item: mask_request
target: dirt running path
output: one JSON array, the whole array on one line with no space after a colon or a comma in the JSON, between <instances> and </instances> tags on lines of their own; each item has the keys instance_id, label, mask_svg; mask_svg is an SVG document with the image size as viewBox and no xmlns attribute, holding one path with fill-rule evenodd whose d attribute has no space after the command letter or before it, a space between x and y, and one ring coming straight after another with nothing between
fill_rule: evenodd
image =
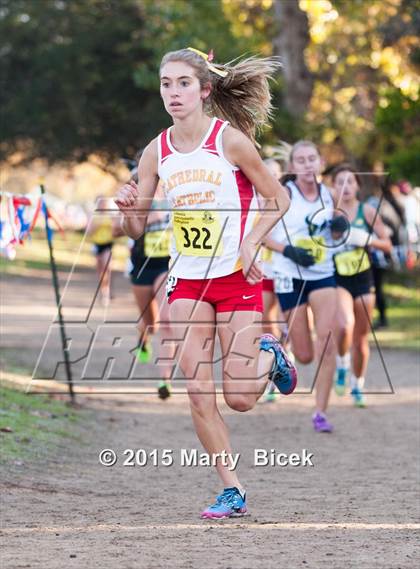
<instances>
[{"instance_id":1,"label":"dirt running path","mask_svg":"<svg viewBox=\"0 0 420 569\"><path fill-rule=\"evenodd\" d=\"M85 436L85 444L60 451L48 464L36 462L1 471L3 552L2 565L5 569L36 568L193 568L205 566L240 569L279 567L395 569L417 566L415 543L419 531L416 487L418 483L418 394L417 390L418 358L410 352L386 352L385 359L396 394L369 395L369 409L354 410L347 399L332 398L331 416L337 431L332 435L317 435L311 430L310 417L313 395L294 395L272 404L260 404L250 413L237 414L221 406L231 432L234 450L241 454L239 470L248 494L250 516L239 520L225 520L220 523L199 520L198 514L221 488L212 469L180 466L180 449L200 449L192 429L187 400L181 389L168 402L159 402L154 395L91 395L78 398L95 411L96 424ZM20 353L21 365L35 363L54 311L48 280L42 276L33 278L29 295L27 281L19 277L9 278L3 301L5 312L3 324L9 357ZM275 449L287 453L313 452L313 467L257 467L253 465L255 448ZM123 467L123 450L128 449L172 449L174 462L172 466ZM374 352L368 378L373 390L390 392L379 355ZM104 448L114 449L120 458L116 465L109 468L99 465L98 454ZM129 300L128 289L115 301L124 316ZM311 371L302 374L304 386L310 386ZM84 291L82 278L77 285Z\"/></svg>"}]
</instances>

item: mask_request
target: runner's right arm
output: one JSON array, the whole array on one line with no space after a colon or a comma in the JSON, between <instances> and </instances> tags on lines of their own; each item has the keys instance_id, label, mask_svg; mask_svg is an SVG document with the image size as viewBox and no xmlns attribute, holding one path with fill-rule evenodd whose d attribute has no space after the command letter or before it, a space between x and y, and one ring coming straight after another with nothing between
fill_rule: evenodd
<instances>
[{"instance_id":1,"label":"runner's right arm","mask_svg":"<svg viewBox=\"0 0 420 569\"><path fill-rule=\"evenodd\" d=\"M158 160L157 139L154 139L146 148L143 153L138 166L138 179L140 182L140 187L133 181L124 185L118 192L116 197L115 202L123 214L123 218L121 226L124 232L131 238L136 240L140 238L145 231L146 223L158 182L158 177L157 166Z\"/></svg>"}]
</instances>

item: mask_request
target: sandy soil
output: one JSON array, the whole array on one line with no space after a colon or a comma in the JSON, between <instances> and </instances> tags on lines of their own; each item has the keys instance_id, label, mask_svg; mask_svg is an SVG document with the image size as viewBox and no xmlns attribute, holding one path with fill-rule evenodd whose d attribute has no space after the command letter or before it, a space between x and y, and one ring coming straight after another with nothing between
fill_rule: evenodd
<instances>
[{"instance_id":1,"label":"sandy soil","mask_svg":"<svg viewBox=\"0 0 420 569\"><path fill-rule=\"evenodd\" d=\"M301 373L301 393L270 404L260 404L251 412L239 415L221 406L231 432L234 451L240 453L239 473L248 493L249 517L215 522L199 520L199 511L210 503L221 488L212 468L180 466L180 449L201 449L193 431L186 397L180 381L171 400L161 403L154 394L154 381L142 383L142 393L101 394L96 391L77 397L80 403L95 411L95 424L84 436L84 444L60 450L45 464L40 461L11 466L1 472L3 553L1 558L4 569L90 567L149 568L195 568L206 566L238 569L256 567L368 568L411 568L418 565L418 479L418 357L410 352L387 351L382 354L387 374L378 351L373 351L367 382L371 392L368 409L353 409L350 400L333 396L330 416L336 429L333 435L318 435L311 430L310 416L314 397L309 393L314 373L310 368ZM3 327L7 357L22 365L34 367L55 311L48 276L34 273L29 290L27 277L8 277L3 297ZM257 467L253 465L255 448L275 449L287 453L313 452L313 467ZM123 466L124 450L129 449L172 449L174 465ZM133 310L127 285L120 276L112 316L123 321ZM75 280L66 315L73 314L91 275L87 274ZM116 466L106 468L99 463L98 455L103 448L113 448L119 457ZM388 376L395 391L392 395Z\"/></svg>"}]
</instances>

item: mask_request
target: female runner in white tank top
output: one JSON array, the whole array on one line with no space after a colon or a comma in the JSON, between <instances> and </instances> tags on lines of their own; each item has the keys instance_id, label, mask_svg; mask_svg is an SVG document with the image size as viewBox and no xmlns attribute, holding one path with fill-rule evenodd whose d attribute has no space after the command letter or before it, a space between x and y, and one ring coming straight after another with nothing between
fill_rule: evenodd
<instances>
[{"instance_id":1,"label":"female runner in white tank top","mask_svg":"<svg viewBox=\"0 0 420 569\"><path fill-rule=\"evenodd\" d=\"M306 364L312 362L316 354L320 364L316 379L316 408L312 418L314 429L318 432L332 432L332 426L325 414L327 408L335 370L335 319L337 307L337 293L334 275L333 252L333 244L330 228L330 222L334 215L334 204L332 195L324 184L319 184L317 180L322 168L322 161L317 148L311 141L299 141L292 148L290 156L290 171L294 174L293 179L285 183L291 199L291 204L288 211L274 229L265 243L274 251L275 290L287 322L293 353L300 362ZM316 336L316 343L314 347L311 332L309 307L312 311Z\"/></svg>"},{"instance_id":2,"label":"female runner in white tank top","mask_svg":"<svg viewBox=\"0 0 420 569\"><path fill-rule=\"evenodd\" d=\"M124 216L123 226L127 234L135 238L142 234L158 180L162 180L167 198L173 210L173 237L167 290L171 307L171 324L179 339L178 361L186 378L193 421L198 436L207 452L214 458L217 471L224 485L224 490L212 505L202 512L202 518L219 518L243 515L247 513L245 492L229 459L223 458L224 454L232 452L227 429L216 403L216 393L212 369L215 335L217 329L223 357L223 391L225 400L230 407L239 411L250 410L265 390L268 373L283 394L291 393L296 385L296 371L273 335L261 335L262 290L262 268L256 258L262 240L289 207L288 194L264 166L253 143L255 128L266 122L270 106L270 96L267 79L278 66L274 60L250 58L234 65L222 66L212 64L207 55L189 48L166 54L160 67L161 95L166 109L173 119L173 126L153 140L145 150L139 164L140 189L133 183L121 188L115 200ZM257 222L256 216L257 204L255 188L266 200L267 206ZM233 126L226 121L209 115L215 115L229 120ZM258 353L258 337L262 352Z\"/></svg>"}]
</instances>

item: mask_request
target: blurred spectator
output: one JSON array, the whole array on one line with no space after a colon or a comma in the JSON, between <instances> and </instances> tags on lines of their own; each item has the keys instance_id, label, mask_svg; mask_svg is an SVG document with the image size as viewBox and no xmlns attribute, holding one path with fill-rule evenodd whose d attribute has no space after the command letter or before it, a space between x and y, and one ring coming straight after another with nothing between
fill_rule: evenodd
<instances>
[{"instance_id":1,"label":"blurred spectator","mask_svg":"<svg viewBox=\"0 0 420 569\"><path fill-rule=\"evenodd\" d=\"M374 324L374 328L377 329L388 326L388 322L386 314L387 305L383 288L386 271L390 269L399 270L406 265L407 251L407 236L406 221L404 199L397 184L393 183L391 185L385 184L382 188L382 193L377 193L367 199L367 203L379 210L379 214L389 231L389 236L391 240L393 247L391 255L389 256L380 251L372 250L372 269L374 281L376 298L376 307L379 313L378 319Z\"/></svg>"},{"instance_id":2,"label":"blurred spectator","mask_svg":"<svg viewBox=\"0 0 420 569\"><path fill-rule=\"evenodd\" d=\"M420 254L420 187L413 188L408 181L400 181L398 185L403 201L406 221L407 243L407 268L412 269L417 264Z\"/></svg>"}]
</instances>

